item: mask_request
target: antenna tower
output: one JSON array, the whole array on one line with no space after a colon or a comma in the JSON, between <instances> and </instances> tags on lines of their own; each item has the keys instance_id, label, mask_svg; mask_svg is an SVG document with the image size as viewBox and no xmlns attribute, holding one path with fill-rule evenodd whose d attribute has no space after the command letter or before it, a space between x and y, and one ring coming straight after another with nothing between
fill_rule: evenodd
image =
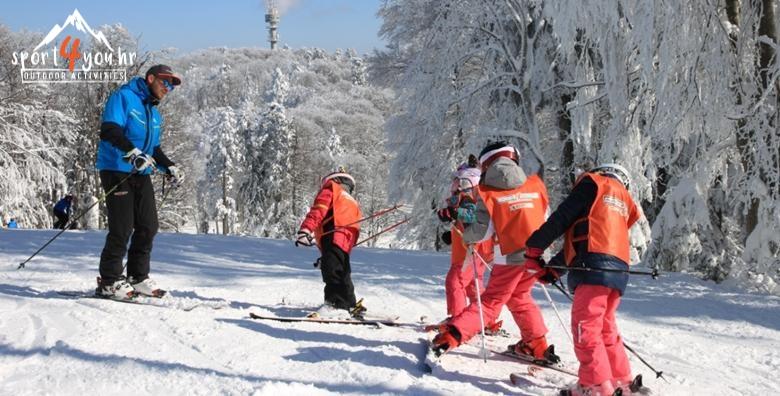
<instances>
[{"instance_id":1,"label":"antenna tower","mask_svg":"<svg viewBox=\"0 0 780 396\"><path fill-rule=\"evenodd\" d=\"M270 44L270 48L274 50L278 41L278 35L277 31L279 20L279 14L276 0L265 0L266 6L265 22L266 22L268 29L268 40Z\"/></svg>"}]
</instances>

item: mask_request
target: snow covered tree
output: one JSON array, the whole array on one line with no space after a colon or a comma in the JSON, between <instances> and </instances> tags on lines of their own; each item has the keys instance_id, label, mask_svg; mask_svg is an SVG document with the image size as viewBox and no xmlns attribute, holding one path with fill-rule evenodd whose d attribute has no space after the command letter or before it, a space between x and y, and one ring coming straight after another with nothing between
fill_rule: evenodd
<instances>
[{"instance_id":1,"label":"snow covered tree","mask_svg":"<svg viewBox=\"0 0 780 396\"><path fill-rule=\"evenodd\" d=\"M479 1L441 2L388 1L379 13L386 19L381 32L391 43L390 49L400 57L397 63L389 59L389 54L379 54L383 62L403 65L403 77L396 79L400 111L387 122L390 147L397 155L392 162L391 177L401 189L391 192L393 198L413 202L415 208L409 240L418 246L433 246L438 221L430 210L430 204L446 195L450 181L449 173L471 153L477 153L489 139L507 139L520 149L528 172L540 171L544 160L541 148L539 126L548 112L544 110L559 100L558 92L549 90L556 80L554 48L556 44L541 14L541 8L532 2Z\"/></svg>"},{"instance_id":2,"label":"snow covered tree","mask_svg":"<svg viewBox=\"0 0 780 396\"><path fill-rule=\"evenodd\" d=\"M199 185L206 191L201 195L202 199L200 203L209 217L222 222L222 234L234 233L238 217L236 207L235 193L234 189L238 175L238 167L242 160L242 156L239 141L240 141L239 128L236 115L232 109L227 107L222 107L209 111L204 117L206 121L206 134L209 138L208 145L208 154L206 158L205 182Z\"/></svg>"},{"instance_id":3,"label":"snow covered tree","mask_svg":"<svg viewBox=\"0 0 780 396\"><path fill-rule=\"evenodd\" d=\"M292 235L297 220L292 212L292 193L291 172L295 133L291 123L287 118L283 103L286 98L289 87L288 79L281 70L277 69L274 75L274 83L269 92L270 105L262 117L257 129L249 130L245 138L248 164L247 177L241 192L244 205L244 230L254 234L277 237Z\"/></svg>"},{"instance_id":4,"label":"snow covered tree","mask_svg":"<svg viewBox=\"0 0 780 396\"><path fill-rule=\"evenodd\" d=\"M777 123L778 82L776 1L697 1L676 3L575 1L548 2L522 1L419 1L386 1L379 14L384 18L382 33L390 42L389 50L376 55L371 69L378 80L395 83L399 113L386 124L394 154L391 179L402 178L404 187L390 193L413 201L419 219L410 229L411 240L420 246L428 246L434 221L428 213L431 199L443 193L447 181L444 175L468 151L476 151L485 141L499 134L523 146L526 170L534 170L533 159L541 163L553 196L553 206L570 185L570 171L586 163L619 161L629 169L632 179L631 191L643 207L654 233L650 244L649 224L643 223L633 236L634 258L665 269L692 271L712 280L739 279L766 290L780 291L776 286L780 268L777 258L780 241L774 231L778 226L779 141Z\"/></svg>"},{"instance_id":5,"label":"snow covered tree","mask_svg":"<svg viewBox=\"0 0 780 396\"><path fill-rule=\"evenodd\" d=\"M0 172L3 176L0 180L0 217L4 222L11 218L16 219L21 228L51 228L52 220L51 208L62 193L68 191L67 167L77 154L76 140L77 119L72 108L55 106L50 99L52 92L50 87L21 83L20 65L4 62L0 69ZM11 53L22 48L31 48L41 37L27 33L13 33L0 24L0 54L9 58Z\"/></svg>"}]
</instances>

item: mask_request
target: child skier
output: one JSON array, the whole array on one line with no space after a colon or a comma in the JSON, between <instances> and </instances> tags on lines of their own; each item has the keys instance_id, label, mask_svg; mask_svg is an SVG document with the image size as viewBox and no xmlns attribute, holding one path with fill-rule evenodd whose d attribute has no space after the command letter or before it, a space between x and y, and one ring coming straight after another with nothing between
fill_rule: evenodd
<instances>
[{"instance_id":1,"label":"child skier","mask_svg":"<svg viewBox=\"0 0 780 396\"><path fill-rule=\"evenodd\" d=\"M319 265L325 285L324 292L325 304L338 309L344 309L357 316L364 312L365 308L361 306L356 309L356 301L353 284L351 280L350 253L357 241L360 231L358 220L363 217L358 203L352 195L355 185L354 178L341 167L335 172L331 173L323 178L320 189L297 234L295 245L311 246L316 242L322 254Z\"/></svg>"},{"instance_id":2,"label":"child skier","mask_svg":"<svg viewBox=\"0 0 780 396\"><path fill-rule=\"evenodd\" d=\"M538 175L526 176L519 164L519 154L515 148L504 142L488 144L480 154L482 176L479 187L476 211L471 213L461 211L457 217L467 225L464 231L464 241L469 244L496 238L498 250L494 258L494 265L487 288L481 296L485 323L492 323L497 319L503 306L507 305L521 332L522 339L514 347L515 352L558 363L559 359L553 352L552 346L548 346L546 338L547 329L539 309L532 299L530 292L539 275L540 271L529 271L523 264L527 237L543 223L548 209L548 201L546 187ZM480 331L479 305L474 302L462 313L440 327L438 335L434 338L432 348L438 352L447 351L467 341Z\"/></svg>"},{"instance_id":3,"label":"child skier","mask_svg":"<svg viewBox=\"0 0 780 396\"><path fill-rule=\"evenodd\" d=\"M629 176L625 168L616 164L603 164L580 176L570 194L542 226L530 236L526 244L526 267L549 273L555 270L544 267L544 262L540 258L544 250L556 239L565 233L563 256L567 266L589 268L593 271L570 270L567 281L569 289L574 291L571 322L575 353L580 363L578 383L573 388L562 391L560 395L589 396L610 396L620 387L624 394L631 394L629 387L632 381L631 368L616 324L615 313L628 282L628 273L600 271L600 269L617 270L628 270L629 260L629 228L641 217L641 212L632 199L628 190Z\"/></svg>"},{"instance_id":4,"label":"child skier","mask_svg":"<svg viewBox=\"0 0 780 396\"><path fill-rule=\"evenodd\" d=\"M462 236L464 228L462 222L454 221L448 233L446 243L451 245L451 265L445 280L445 286L448 318L452 318L460 314L466 307L468 303L477 301L477 289L474 279L475 275L474 271L475 263L477 270L476 276L478 280L480 291L484 290L483 286L483 275L486 265L480 260L474 261L473 255L468 255L466 245L463 241ZM451 195L447 201L447 207L437 212L439 219L444 222L452 222L457 216L457 210L472 210L475 206L477 190L481 173L475 156L469 155L469 162L460 165L453 175L453 181L450 189ZM491 262L493 255L492 240L476 243L475 248L487 262Z\"/></svg>"}]
</instances>

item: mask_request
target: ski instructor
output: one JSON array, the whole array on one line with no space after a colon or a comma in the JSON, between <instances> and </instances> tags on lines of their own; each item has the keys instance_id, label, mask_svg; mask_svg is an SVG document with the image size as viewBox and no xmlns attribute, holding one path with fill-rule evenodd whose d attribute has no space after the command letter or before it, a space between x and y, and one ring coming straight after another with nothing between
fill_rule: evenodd
<instances>
[{"instance_id":1,"label":"ski instructor","mask_svg":"<svg viewBox=\"0 0 780 396\"><path fill-rule=\"evenodd\" d=\"M153 188L150 176L155 168L167 174L175 185L183 177L175 164L165 155L160 146L162 131L162 119L157 107L161 100L177 86L181 84L181 79L167 65L157 65L149 68L144 77L135 77L110 95L105 105L102 120L96 166L99 171L102 186L105 192L114 191L106 197L108 232L100 261L97 295L114 299L129 299L138 294L160 297L165 293L149 278L151 249L154 237L158 230L158 220ZM127 252L127 277L124 276L123 258ZM126 244L130 238L129 250Z\"/></svg>"}]
</instances>

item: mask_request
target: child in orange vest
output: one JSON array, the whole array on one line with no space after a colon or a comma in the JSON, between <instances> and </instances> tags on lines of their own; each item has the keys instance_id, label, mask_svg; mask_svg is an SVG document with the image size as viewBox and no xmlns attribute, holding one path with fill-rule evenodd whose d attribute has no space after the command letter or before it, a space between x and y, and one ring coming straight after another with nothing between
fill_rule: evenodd
<instances>
[{"instance_id":1,"label":"child in orange vest","mask_svg":"<svg viewBox=\"0 0 780 396\"><path fill-rule=\"evenodd\" d=\"M622 388L623 394L631 394L628 388L632 381L631 368L616 324L615 313L628 282L628 273L598 270L629 270L629 228L640 218L641 213L628 192L629 179L627 170L618 164L603 164L580 176L570 194L542 226L530 236L527 242L526 266L548 274L557 275L553 269L546 267L540 257L545 249L561 235L565 235L562 257L568 267L589 267L592 271L570 270L567 281L569 289L574 291L571 323L576 357L580 363L578 384L570 389L563 390L560 394L579 396L613 395L617 388Z\"/></svg>"},{"instance_id":2,"label":"child in orange vest","mask_svg":"<svg viewBox=\"0 0 780 396\"><path fill-rule=\"evenodd\" d=\"M451 246L451 265L445 280L445 287L448 317L452 318L460 314L466 307L468 303L477 301L477 288L474 280L475 274L474 269L476 264L477 271L476 276L480 291L484 290L483 283L483 275L486 265L480 260L475 261L473 256L467 255L467 248L462 239L463 225L458 222L452 222L451 231L445 232L445 243ZM470 155L469 162L461 165L453 174L453 182L450 190L451 196L448 200L447 207L436 212L443 222L451 222L459 209L466 209L475 205L475 196L481 173L475 156ZM493 249L491 241L477 243L475 248L488 263L492 261ZM495 331L499 330L497 325Z\"/></svg>"},{"instance_id":3,"label":"child in orange vest","mask_svg":"<svg viewBox=\"0 0 780 396\"><path fill-rule=\"evenodd\" d=\"M355 185L354 178L342 169L324 177L319 191L297 234L295 245L312 246L315 240L322 254L319 265L325 285L324 292L325 303L339 309L349 310L354 315L363 312L353 312L356 305L356 299L351 278L350 253L357 241L360 231L360 224L356 222L363 217L358 203L352 196Z\"/></svg>"},{"instance_id":4,"label":"child in orange vest","mask_svg":"<svg viewBox=\"0 0 780 396\"><path fill-rule=\"evenodd\" d=\"M548 207L546 186L538 175L526 176L519 164L519 155L515 148L504 142L500 142L487 145L480 155L482 174L478 192L476 210L470 213L458 211L458 219L467 224L463 235L465 243L474 243L484 240L495 240L494 266L486 289L481 296L485 323L492 323L498 318L504 304L508 307L521 332L522 339L514 347L516 352L553 362L560 361L546 341L547 329L538 306L534 302L529 292L540 274L527 271L523 264L526 239L544 220ZM440 327L438 335L434 338L432 348L438 352L447 351L467 341L480 331L479 305L473 302L466 310Z\"/></svg>"}]
</instances>

